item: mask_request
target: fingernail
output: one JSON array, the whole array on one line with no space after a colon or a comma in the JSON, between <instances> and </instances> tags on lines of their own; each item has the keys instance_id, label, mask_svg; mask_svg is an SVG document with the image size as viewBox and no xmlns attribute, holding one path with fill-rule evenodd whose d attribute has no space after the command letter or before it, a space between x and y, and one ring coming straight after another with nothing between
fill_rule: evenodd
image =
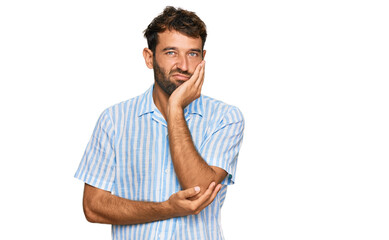
<instances>
[{"instance_id":1,"label":"fingernail","mask_svg":"<svg viewBox=\"0 0 389 240\"><path fill-rule=\"evenodd\" d=\"M200 187L196 186L195 188L194 186L195 191L198 192L200 191Z\"/></svg>"}]
</instances>

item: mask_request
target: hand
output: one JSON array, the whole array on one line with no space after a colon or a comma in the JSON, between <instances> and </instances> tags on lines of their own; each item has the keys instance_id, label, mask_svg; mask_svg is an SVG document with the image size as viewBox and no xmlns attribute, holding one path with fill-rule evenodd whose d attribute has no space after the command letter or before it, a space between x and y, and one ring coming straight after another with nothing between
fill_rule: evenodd
<instances>
[{"instance_id":1,"label":"hand","mask_svg":"<svg viewBox=\"0 0 389 240\"><path fill-rule=\"evenodd\" d=\"M191 78L185 82L174 91L169 98L169 102L168 107L175 106L180 107L183 109L193 101L201 96L201 91L204 80L205 61L202 61L196 68Z\"/></svg>"},{"instance_id":2,"label":"hand","mask_svg":"<svg viewBox=\"0 0 389 240\"><path fill-rule=\"evenodd\" d=\"M172 210L174 217L180 217L190 215L198 214L213 201L217 194L221 188L221 184L216 185L213 181L204 194L194 201L189 199L197 195L200 191L200 187L191 188L177 192L170 196L170 197L167 201L167 203Z\"/></svg>"}]
</instances>

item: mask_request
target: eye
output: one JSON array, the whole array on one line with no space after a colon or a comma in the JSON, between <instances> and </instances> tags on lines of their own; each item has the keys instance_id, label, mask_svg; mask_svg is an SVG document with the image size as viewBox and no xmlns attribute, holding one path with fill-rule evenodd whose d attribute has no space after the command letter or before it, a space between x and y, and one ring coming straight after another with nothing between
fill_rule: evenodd
<instances>
[{"instance_id":1,"label":"eye","mask_svg":"<svg viewBox=\"0 0 389 240\"><path fill-rule=\"evenodd\" d=\"M174 56L175 54L175 52L173 51L169 51L165 53L166 55L170 56Z\"/></svg>"},{"instance_id":2,"label":"eye","mask_svg":"<svg viewBox=\"0 0 389 240\"><path fill-rule=\"evenodd\" d=\"M191 52L190 51L189 56L193 57L197 57L199 54L196 52Z\"/></svg>"}]
</instances>

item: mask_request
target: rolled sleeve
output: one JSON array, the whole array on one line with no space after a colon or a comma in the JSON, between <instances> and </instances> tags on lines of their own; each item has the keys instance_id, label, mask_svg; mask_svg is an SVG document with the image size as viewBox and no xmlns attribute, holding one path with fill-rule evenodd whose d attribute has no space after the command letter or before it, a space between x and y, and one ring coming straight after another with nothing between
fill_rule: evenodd
<instances>
[{"instance_id":1,"label":"rolled sleeve","mask_svg":"<svg viewBox=\"0 0 389 240\"><path fill-rule=\"evenodd\" d=\"M90 140L88 144L80 164L76 172L75 177L90 185L108 191L112 191L115 177L115 162L114 139L114 129L112 121L106 111L104 111L99 118Z\"/></svg>"},{"instance_id":2,"label":"rolled sleeve","mask_svg":"<svg viewBox=\"0 0 389 240\"><path fill-rule=\"evenodd\" d=\"M238 157L243 138L244 124L244 119L242 113L238 108L234 107L229 111L228 111L217 125L212 134L205 141L200 151L200 154L209 165L219 167L223 169L228 173L227 177L223 180L222 184L227 185L231 185L235 183L235 179Z\"/></svg>"}]
</instances>

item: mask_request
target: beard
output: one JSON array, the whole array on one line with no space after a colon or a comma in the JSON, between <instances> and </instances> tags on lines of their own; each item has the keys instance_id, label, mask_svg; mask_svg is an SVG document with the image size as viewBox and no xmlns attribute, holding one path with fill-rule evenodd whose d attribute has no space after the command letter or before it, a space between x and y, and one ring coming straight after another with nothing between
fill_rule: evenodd
<instances>
[{"instance_id":1,"label":"beard","mask_svg":"<svg viewBox=\"0 0 389 240\"><path fill-rule=\"evenodd\" d=\"M167 73L164 69L159 66L155 58L154 57L153 66L154 72L154 76L155 80L159 86L166 94L170 96L179 86L180 85L176 85L171 79L171 76L176 73L184 74L190 77L193 75L188 72L189 71L184 71L178 68Z\"/></svg>"}]
</instances>

